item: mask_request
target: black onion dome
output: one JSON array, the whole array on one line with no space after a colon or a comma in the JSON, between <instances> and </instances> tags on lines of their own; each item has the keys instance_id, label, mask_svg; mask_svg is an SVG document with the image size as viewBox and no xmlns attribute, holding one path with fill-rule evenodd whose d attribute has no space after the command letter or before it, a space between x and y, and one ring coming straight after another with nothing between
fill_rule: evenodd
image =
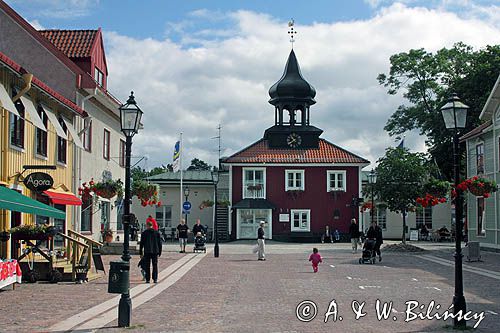
<instances>
[{"instance_id":1,"label":"black onion dome","mask_svg":"<svg viewBox=\"0 0 500 333\"><path fill-rule=\"evenodd\" d=\"M314 99L316 93L315 88L304 79L301 73L299 65L293 49L292 49L288 58L283 75L275 84L270 87L269 92L270 98L269 103L275 105L279 104L281 102L297 102L302 103L304 102L310 105L317 103Z\"/></svg>"}]
</instances>

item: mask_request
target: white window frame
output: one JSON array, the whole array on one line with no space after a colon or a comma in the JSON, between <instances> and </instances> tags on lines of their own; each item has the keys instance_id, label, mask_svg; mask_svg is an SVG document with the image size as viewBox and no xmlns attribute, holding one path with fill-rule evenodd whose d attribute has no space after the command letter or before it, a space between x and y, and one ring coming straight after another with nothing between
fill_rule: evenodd
<instances>
[{"instance_id":1,"label":"white window frame","mask_svg":"<svg viewBox=\"0 0 500 333\"><path fill-rule=\"evenodd\" d=\"M291 209L290 211L291 231L294 232L310 232L311 226L311 222L310 209ZM306 213L307 215L307 229L302 228L298 228L294 226L294 214L296 213Z\"/></svg>"},{"instance_id":2,"label":"white window frame","mask_svg":"<svg viewBox=\"0 0 500 333\"><path fill-rule=\"evenodd\" d=\"M242 168L242 199L249 198L253 199L260 198L266 199L266 168L250 167L246 167L248 168ZM245 177L247 171L263 171L263 196L247 196L246 193L246 181ZM255 176L254 179L255 181Z\"/></svg>"},{"instance_id":3,"label":"white window frame","mask_svg":"<svg viewBox=\"0 0 500 333\"><path fill-rule=\"evenodd\" d=\"M478 141L475 146L475 160L476 174L485 174L486 170L485 165L485 146L483 141ZM482 155L482 168L483 168L482 172L479 172L479 162L478 164L479 159L478 148L481 147L480 151L482 152L481 157Z\"/></svg>"},{"instance_id":4,"label":"white window frame","mask_svg":"<svg viewBox=\"0 0 500 333\"><path fill-rule=\"evenodd\" d=\"M304 191L305 189L305 170L291 169L289 170L285 170L285 191L294 190L300 190ZM289 174L294 174L293 180L294 186L289 187L288 182L288 178ZM296 186L296 185L298 178L296 178L296 174L300 174L301 186Z\"/></svg>"},{"instance_id":5,"label":"white window frame","mask_svg":"<svg viewBox=\"0 0 500 333\"><path fill-rule=\"evenodd\" d=\"M336 191L345 191L347 190L346 181L347 183L346 174L346 170L327 170L327 183L326 181L327 192ZM338 184L337 174L342 174L343 176L343 185L342 187L338 187L332 188L330 186L332 176L335 176L335 182L337 186Z\"/></svg>"}]
</instances>

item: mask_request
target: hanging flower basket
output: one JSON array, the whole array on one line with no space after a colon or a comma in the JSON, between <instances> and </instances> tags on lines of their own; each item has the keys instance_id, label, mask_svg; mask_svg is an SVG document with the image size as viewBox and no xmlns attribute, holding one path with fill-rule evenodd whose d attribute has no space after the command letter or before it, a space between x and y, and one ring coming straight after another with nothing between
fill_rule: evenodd
<instances>
[{"instance_id":1,"label":"hanging flower basket","mask_svg":"<svg viewBox=\"0 0 500 333\"><path fill-rule=\"evenodd\" d=\"M476 196L480 196L488 198L492 192L497 192L497 185L495 181L480 177L475 176L468 179L461 183L457 187L458 189L464 191L468 191L472 194Z\"/></svg>"},{"instance_id":2,"label":"hanging flower basket","mask_svg":"<svg viewBox=\"0 0 500 333\"><path fill-rule=\"evenodd\" d=\"M123 197L123 182L119 179L117 180L109 180L101 182L93 183L95 184L91 187L93 192L100 197L110 199L116 196Z\"/></svg>"},{"instance_id":3,"label":"hanging flower basket","mask_svg":"<svg viewBox=\"0 0 500 333\"><path fill-rule=\"evenodd\" d=\"M132 185L132 195L137 196L140 201L143 207L150 205L155 206L153 205L161 206L161 201L159 201L158 192L159 194L159 186L155 184L150 184L144 181L134 181Z\"/></svg>"},{"instance_id":4,"label":"hanging flower basket","mask_svg":"<svg viewBox=\"0 0 500 333\"><path fill-rule=\"evenodd\" d=\"M204 200L204 202L203 200L199 206L199 209L202 210L205 208L212 207L214 204L215 203L211 200Z\"/></svg>"},{"instance_id":5,"label":"hanging flower basket","mask_svg":"<svg viewBox=\"0 0 500 333\"><path fill-rule=\"evenodd\" d=\"M102 198L110 199L116 196L123 197L123 184L120 179L116 180L109 180L100 182L96 182L92 179L87 183L83 183L82 185L78 190L78 192L84 202L88 201L92 197L92 193L93 193Z\"/></svg>"},{"instance_id":6,"label":"hanging flower basket","mask_svg":"<svg viewBox=\"0 0 500 333\"><path fill-rule=\"evenodd\" d=\"M230 201L226 199L222 200L221 200L217 202L217 205L220 207L228 207L230 205Z\"/></svg>"}]
</instances>

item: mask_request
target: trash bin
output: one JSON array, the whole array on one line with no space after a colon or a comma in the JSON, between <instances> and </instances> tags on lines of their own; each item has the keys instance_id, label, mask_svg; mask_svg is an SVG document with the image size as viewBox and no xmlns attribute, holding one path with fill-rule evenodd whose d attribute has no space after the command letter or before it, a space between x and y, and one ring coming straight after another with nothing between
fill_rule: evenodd
<instances>
[{"instance_id":1,"label":"trash bin","mask_svg":"<svg viewBox=\"0 0 500 333\"><path fill-rule=\"evenodd\" d=\"M116 293L120 294L125 293L129 293L129 280L130 266L129 262L123 261L110 261L109 279L108 288L108 293Z\"/></svg>"},{"instance_id":2,"label":"trash bin","mask_svg":"<svg viewBox=\"0 0 500 333\"><path fill-rule=\"evenodd\" d=\"M466 249L466 253L467 261L483 261L481 260L480 249L480 242L476 241L471 241L467 243Z\"/></svg>"}]
</instances>

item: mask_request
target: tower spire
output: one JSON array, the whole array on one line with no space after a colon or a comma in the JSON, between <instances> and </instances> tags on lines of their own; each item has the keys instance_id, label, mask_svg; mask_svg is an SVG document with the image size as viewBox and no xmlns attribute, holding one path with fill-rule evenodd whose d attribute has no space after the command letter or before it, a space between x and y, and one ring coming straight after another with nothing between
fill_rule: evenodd
<instances>
[{"instance_id":1,"label":"tower spire","mask_svg":"<svg viewBox=\"0 0 500 333\"><path fill-rule=\"evenodd\" d=\"M295 23L293 18L291 18L291 19L288 23L289 31L288 29L288 34L290 38L290 42L292 46L292 50L295 40L295 36L297 33L294 29L294 25Z\"/></svg>"}]
</instances>

